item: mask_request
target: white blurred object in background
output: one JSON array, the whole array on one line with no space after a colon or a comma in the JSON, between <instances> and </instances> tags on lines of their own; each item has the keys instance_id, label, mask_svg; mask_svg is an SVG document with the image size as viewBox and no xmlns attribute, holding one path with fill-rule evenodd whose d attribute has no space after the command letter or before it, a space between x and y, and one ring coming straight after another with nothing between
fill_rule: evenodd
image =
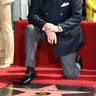
<instances>
[{"instance_id":1,"label":"white blurred object in background","mask_svg":"<svg viewBox=\"0 0 96 96\"><path fill-rule=\"evenodd\" d=\"M96 11L94 14L93 22L96 22Z\"/></svg>"}]
</instances>

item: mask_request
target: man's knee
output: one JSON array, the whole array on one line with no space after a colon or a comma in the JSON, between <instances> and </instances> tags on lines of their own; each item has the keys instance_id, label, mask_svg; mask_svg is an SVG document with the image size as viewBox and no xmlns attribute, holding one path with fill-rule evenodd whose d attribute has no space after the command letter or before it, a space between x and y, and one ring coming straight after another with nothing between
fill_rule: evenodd
<instances>
[{"instance_id":1,"label":"man's knee","mask_svg":"<svg viewBox=\"0 0 96 96\"><path fill-rule=\"evenodd\" d=\"M25 35L29 34L30 35L33 33L34 29L34 25L30 24L26 26L28 27L25 28Z\"/></svg>"},{"instance_id":2,"label":"man's knee","mask_svg":"<svg viewBox=\"0 0 96 96\"><path fill-rule=\"evenodd\" d=\"M64 77L67 79L74 79L76 76L77 75L72 73L68 72L70 73L65 73L63 72Z\"/></svg>"}]
</instances>

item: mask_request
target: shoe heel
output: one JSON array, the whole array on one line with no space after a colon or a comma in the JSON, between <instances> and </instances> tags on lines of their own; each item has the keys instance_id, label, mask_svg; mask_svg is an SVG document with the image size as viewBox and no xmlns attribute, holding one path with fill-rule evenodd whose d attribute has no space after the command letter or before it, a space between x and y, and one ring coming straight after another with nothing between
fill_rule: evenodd
<instances>
[{"instance_id":1,"label":"shoe heel","mask_svg":"<svg viewBox=\"0 0 96 96\"><path fill-rule=\"evenodd\" d=\"M32 78L32 80L36 80L37 78L37 74L34 74Z\"/></svg>"}]
</instances>

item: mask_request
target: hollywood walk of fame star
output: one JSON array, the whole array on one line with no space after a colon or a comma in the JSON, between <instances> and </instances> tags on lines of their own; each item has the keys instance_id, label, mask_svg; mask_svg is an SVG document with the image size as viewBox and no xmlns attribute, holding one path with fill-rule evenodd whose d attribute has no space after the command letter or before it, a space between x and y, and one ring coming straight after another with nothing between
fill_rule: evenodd
<instances>
[{"instance_id":1,"label":"hollywood walk of fame star","mask_svg":"<svg viewBox=\"0 0 96 96\"><path fill-rule=\"evenodd\" d=\"M12 96L62 96L62 94L80 94L85 93L89 93L91 92L81 91L76 91L62 90L57 90L59 89L55 86L57 85L49 85L51 86L47 86L39 88L8 88L10 89L18 91L19 91L23 92Z\"/></svg>"}]
</instances>

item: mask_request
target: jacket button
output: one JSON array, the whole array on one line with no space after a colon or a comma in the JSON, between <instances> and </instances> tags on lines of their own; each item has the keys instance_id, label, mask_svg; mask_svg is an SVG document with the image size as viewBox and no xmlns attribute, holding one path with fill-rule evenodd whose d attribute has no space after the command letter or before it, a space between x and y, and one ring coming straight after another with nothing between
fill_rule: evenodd
<instances>
[{"instance_id":1,"label":"jacket button","mask_svg":"<svg viewBox=\"0 0 96 96\"><path fill-rule=\"evenodd\" d=\"M63 32L61 32L60 35L63 35Z\"/></svg>"},{"instance_id":2,"label":"jacket button","mask_svg":"<svg viewBox=\"0 0 96 96\"><path fill-rule=\"evenodd\" d=\"M48 15L48 13L45 14Z\"/></svg>"},{"instance_id":3,"label":"jacket button","mask_svg":"<svg viewBox=\"0 0 96 96\"><path fill-rule=\"evenodd\" d=\"M62 14L64 13L60 13L60 16L64 15Z\"/></svg>"}]
</instances>

